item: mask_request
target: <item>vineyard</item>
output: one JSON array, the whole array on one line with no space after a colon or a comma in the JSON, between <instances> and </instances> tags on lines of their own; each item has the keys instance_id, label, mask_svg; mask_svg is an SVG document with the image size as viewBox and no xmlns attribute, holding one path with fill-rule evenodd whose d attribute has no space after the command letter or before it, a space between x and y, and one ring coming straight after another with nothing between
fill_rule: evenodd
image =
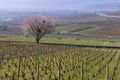
<instances>
[{"instance_id":1,"label":"vineyard","mask_svg":"<svg viewBox=\"0 0 120 80\"><path fill-rule=\"evenodd\" d=\"M85 48L69 46L52 45L48 45L26 44L16 44L0 43L0 80L119 80L120 78L120 52L118 49L92 48Z\"/></svg>"}]
</instances>

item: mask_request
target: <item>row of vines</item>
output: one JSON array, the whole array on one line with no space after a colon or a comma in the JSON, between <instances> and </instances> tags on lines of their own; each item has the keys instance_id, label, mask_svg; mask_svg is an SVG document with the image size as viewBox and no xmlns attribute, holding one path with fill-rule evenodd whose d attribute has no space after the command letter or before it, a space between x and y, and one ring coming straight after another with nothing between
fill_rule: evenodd
<instances>
[{"instance_id":1,"label":"row of vines","mask_svg":"<svg viewBox=\"0 0 120 80\"><path fill-rule=\"evenodd\" d=\"M0 46L0 80L119 80L120 78L120 54L118 49L108 49L102 48L104 49L94 48L84 48L68 46L50 45L40 45L14 44L1 43Z\"/></svg>"}]
</instances>

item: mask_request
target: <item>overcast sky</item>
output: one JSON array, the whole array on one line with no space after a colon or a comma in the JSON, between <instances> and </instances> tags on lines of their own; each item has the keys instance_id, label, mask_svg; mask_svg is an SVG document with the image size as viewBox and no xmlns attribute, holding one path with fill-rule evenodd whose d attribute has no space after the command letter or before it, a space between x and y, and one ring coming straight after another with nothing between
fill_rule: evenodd
<instances>
[{"instance_id":1,"label":"overcast sky","mask_svg":"<svg viewBox=\"0 0 120 80\"><path fill-rule=\"evenodd\" d=\"M81 9L81 10L93 5L104 4L105 4L120 3L120 0L0 0L0 8L38 8L42 10L60 10L65 9L63 10L70 9L68 10L75 9Z\"/></svg>"}]
</instances>

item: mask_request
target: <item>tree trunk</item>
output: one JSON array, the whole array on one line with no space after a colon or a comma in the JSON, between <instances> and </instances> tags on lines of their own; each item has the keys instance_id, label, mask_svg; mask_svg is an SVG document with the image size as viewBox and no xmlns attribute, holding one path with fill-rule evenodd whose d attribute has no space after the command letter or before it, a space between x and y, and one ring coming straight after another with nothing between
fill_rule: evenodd
<instances>
[{"instance_id":1,"label":"tree trunk","mask_svg":"<svg viewBox=\"0 0 120 80\"><path fill-rule=\"evenodd\" d=\"M40 38L38 36L36 39L36 43L39 43Z\"/></svg>"},{"instance_id":2,"label":"tree trunk","mask_svg":"<svg viewBox=\"0 0 120 80\"><path fill-rule=\"evenodd\" d=\"M39 44L40 39L45 35L43 34L39 35L36 35L35 39L37 44L38 42Z\"/></svg>"}]
</instances>

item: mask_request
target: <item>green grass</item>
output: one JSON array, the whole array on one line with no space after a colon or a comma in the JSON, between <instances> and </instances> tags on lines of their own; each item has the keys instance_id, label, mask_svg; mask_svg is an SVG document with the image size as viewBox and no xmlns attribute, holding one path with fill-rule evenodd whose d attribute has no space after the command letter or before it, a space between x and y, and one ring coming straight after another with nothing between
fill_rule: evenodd
<instances>
[{"instance_id":1,"label":"green grass","mask_svg":"<svg viewBox=\"0 0 120 80\"><path fill-rule=\"evenodd\" d=\"M57 39L59 38L52 36L54 37L50 37L47 36L43 37L40 41L40 43L49 43L64 44L72 44L81 45L85 45L100 46L120 46L120 41L118 40L116 41L114 38L114 37L110 39L109 38L107 39L91 39L93 38L89 39L83 39L83 38L79 40L76 40L75 37L61 37L61 39ZM29 44L27 43L31 44L34 44L35 42L34 38L33 37L29 37L19 36L12 35L8 37L8 34L7 37L1 37L0 40L5 41L14 41L19 43L20 44ZM113 43L109 42L112 40L115 40L115 42ZM118 38L119 40L119 37Z\"/></svg>"},{"instance_id":2,"label":"green grass","mask_svg":"<svg viewBox=\"0 0 120 80\"><path fill-rule=\"evenodd\" d=\"M90 32L103 28L102 26L100 27L101 26L97 27L91 28L83 31L77 32L84 35L98 35L96 34L90 34Z\"/></svg>"},{"instance_id":3,"label":"green grass","mask_svg":"<svg viewBox=\"0 0 120 80\"><path fill-rule=\"evenodd\" d=\"M70 25L66 26L60 26L56 28L56 32L59 33L71 33L71 31L82 29L87 27L88 26L84 26L74 25Z\"/></svg>"}]
</instances>

